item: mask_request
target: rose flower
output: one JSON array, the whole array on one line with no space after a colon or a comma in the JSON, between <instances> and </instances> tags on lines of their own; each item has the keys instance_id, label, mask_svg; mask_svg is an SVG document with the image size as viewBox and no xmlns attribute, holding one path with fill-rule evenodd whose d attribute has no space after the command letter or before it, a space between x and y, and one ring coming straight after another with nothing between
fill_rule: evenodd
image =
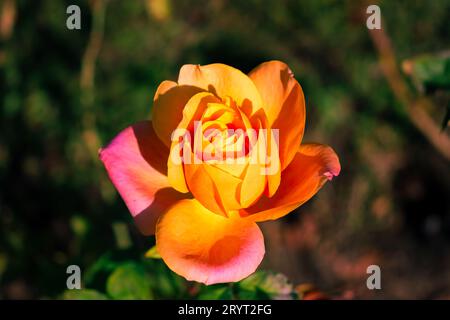
<instances>
[{"instance_id":1,"label":"rose flower","mask_svg":"<svg viewBox=\"0 0 450 320\"><path fill-rule=\"evenodd\" d=\"M305 126L305 101L301 87L286 64L279 61L270 61L260 65L247 75L232 67L222 64L214 64L203 66L185 65L181 68L177 82L163 81L157 89L154 99L152 120L140 122L125 129L106 147L100 150L100 156L112 182L124 200L141 232L146 235L155 234L157 250L170 269L187 279L209 284L238 281L254 272L262 260L265 250L263 236L256 222L277 219L287 214L308 200L329 180L340 173L340 165L337 155L329 146L318 144L301 144Z\"/></svg>"}]
</instances>

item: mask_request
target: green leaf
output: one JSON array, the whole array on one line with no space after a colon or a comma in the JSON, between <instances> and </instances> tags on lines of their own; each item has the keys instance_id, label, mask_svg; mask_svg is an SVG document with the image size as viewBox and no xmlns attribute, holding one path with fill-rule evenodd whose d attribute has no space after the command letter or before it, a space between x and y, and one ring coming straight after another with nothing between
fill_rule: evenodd
<instances>
[{"instance_id":1,"label":"green leaf","mask_svg":"<svg viewBox=\"0 0 450 320\"><path fill-rule=\"evenodd\" d=\"M93 265L88 268L85 275L85 282L88 286L93 287L100 288L100 284L103 285L111 273L119 266L118 262L112 260L111 253L107 253L99 258Z\"/></svg>"},{"instance_id":2,"label":"green leaf","mask_svg":"<svg viewBox=\"0 0 450 320\"><path fill-rule=\"evenodd\" d=\"M152 299L153 297L150 284L150 280L143 267L134 263L129 263L120 266L111 274L107 281L107 293L114 299L122 300L137 299L143 300L146 299Z\"/></svg>"},{"instance_id":3,"label":"green leaf","mask_svg":"<svg viewBox=\"0 0 450 320\"><path fill-rule=\"evenodd\" d=\"M129 250L114 250L107 252L100 257L97 261L89 267L84 275L84 281L87 287L105 290L105 284L107 280L113 271L117 269L118 267L127 263L131 263L137 259L139 259L141 254L128 249Z\"/></svg>"},{"instance_id":4,"label":"green leaf","mask_svg":"<svg viewBox=\"0 0 450 320\"><path fill-rule=\"evenodd\" d=\"M232 291L230 286L218 285L220 286L203 286L197 298L200 300L229 300L233 299L233 296Z\"/></svg>"},{"instance_id":5,"label":"green leaf","mask_svg":"<svg viewBox=\"0 0 450 320\"><path fill-rule=\"evenodd\" d=\"M161 259L161 257L157 250L156 245L155 245L146 252L145 255L146 258L159 259Z\"/></svg>"},{"instance_id":6,"label":"green leaf","mask_svg":"<svg viewBox=\"0 0 450 320\"><path fill-rule=\"evenodd\" d=\"M153 293L159 298L164 299L183 299L189 297L187 281L169 269L165 263L160 259L144 259L143 264L148 272L153 276L151 280L151 284Z\"/></svg>"},{"instance_id":7,"label":"green leaf","mask_svg":"<svg viewBox=\"0 0 450 320\"><path fill-rule=\"evenodd\" d=\"M107 296L102 293L92 289L82 289L80 290L66 290L63 295L63 299L66 300L108 300Z\"/></svg>"},{"instance_id":8,"label":"green leaf","mask_svg":"<svg viewBox=\"0 0 450 320\"><path fill-rule=\"evenodd\" d=\"M293 290L293 286L289 283L287 278L283 274L264 271L259 271L238 283L238 294L241 299L288 299L292 298Z\"/></svg>"},{"instance_id":9,"label":"green leaf","mask_svg":"<svg viewBox=\"0 0 450 320\"><path fill-rule=\"evenodd\" d=\"M419 88L424 89L426 93L431 93L437 90L450 90L450 57L437 55L424 55L408 60L404 64L405 72L411 76L415 83Z\"/></svg>"}]
</instances>

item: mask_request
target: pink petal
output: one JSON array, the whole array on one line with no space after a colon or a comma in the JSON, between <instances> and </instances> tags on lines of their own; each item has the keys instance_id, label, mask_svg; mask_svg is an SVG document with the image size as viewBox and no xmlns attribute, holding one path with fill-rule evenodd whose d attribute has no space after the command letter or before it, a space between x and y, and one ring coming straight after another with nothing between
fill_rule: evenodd
<instances>
[{"instance_id":1,"label":"pink petal","mask_svg":"<svg viewBox=\"0 0 450 320\"><path fill-rule=\"evenodd\" d=\"M176 201L186 197L171 188L166 175L167 169L168 149L157 137L150 121L143 121L129 127L118 134L107 147L103 148L99 151L99 156L105 167L112 182L125 202L141 232L147 235L154 234L156 222L161 213Z\"/></svg>"}]
</instances>

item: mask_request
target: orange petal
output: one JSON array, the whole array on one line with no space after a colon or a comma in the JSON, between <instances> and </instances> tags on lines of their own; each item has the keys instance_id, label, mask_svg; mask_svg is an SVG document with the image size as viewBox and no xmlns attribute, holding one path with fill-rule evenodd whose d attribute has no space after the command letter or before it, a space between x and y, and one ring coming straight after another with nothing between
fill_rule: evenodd
<instances>
[{"instance_id":1,"label":"orange petal","mask_svg":"<svg viewBox=\"0 0 450 320\"><path fill-rule=\"evenodd\" d=\"M178 191L185 193L189 191L186 183L183 162L187 159L183 159L184 151L190 158L190 154L195 145L191 145L194 140L194 136L191 136L191 131L194 134L201 134L201 130L195 132L192 127L194 126L193 122L200 119L201 115L209 103L217 102L219 101L213 94L206 92L200 92L190 98L182 112L182 117L177 126L177 130L172 132L173 136L171 138L172 141L171 146L170 155L168 158L168 176L171 186ZM177 138L182 138L182 137L186 138L181 141ZM185 136L186 133L189 136ZM186 148L189 150L184 150Z\"/></svg>"},{"instance_id":2,"label":"orange petal","mask_svg":"<svg viewBox=\"0 0 450 320\"><path fill-rule=\"evenodd\" d=\"M271 173L267 175L268 181L267 187L265 193L268 197L272 197L276 192L281 182L281 166L279 154L279 136L278 138L279 133L277 134L271 131L270 131L267 138L266 142L269 149L267 155L270 163L267 170Z\"/></svg>"},{"instance_id":3,"label":"orange petal","mask_svg":"<svg viewBox=\"0 0 450 320\"><path fill-rule=\"evenodd\" d=\"M239 202L239 187L242 181L242 180L214 166L204 163L200 164L189 164L185 165L186 180L190 191L199 202L209 210L220 215L227 216L227 213L231 210L236 210L242 208Z\"/></svg>"},{"instance_id":4,"label":"orange petal","mask_svg":"<svg viewBox=\"0 0 450 320\"><path fill-rule=\"evenodd\" d=\"M272 197L278 189L281 178L281 165L279 147L279 131L273 129L269 127L268 120L264 110L260 109L257 113L253 114L251 118L254 128L258 128L263 129L263 136L264 146L260 150L265 149L264 156L265 170L267 178L267 185L265 189L265 193L268 197Z\"/></svg>"},{"instance_id":5,"label":"orange petal","mask_svg":"<svg viewBox=\"0 0 450 320\"><path fill-rule=\"evenodd\" d=\"M226 210L224 209L219 193L218 189L206 170L203 164L190 164L185 166L185 170L186 180L189 186L190 191L194 195L195 199L199 201L204 207L213 212L220 215L227 216Z\"/></svg>"},{"instance_id":6,"label":"orange petal","mask_svg":"<svg viewBox=\"0 0 450 320\"><path fill-rule=\"evenodd\" d=\"M141 232L147 235L153 234L156 222L162 212L175 201L186 197L172 189L165 174L167 170L166 163L168 155L168 148L157 138L150 121L144 121L127 128L114 138L111 143L99 151L99 157L104 164L110 178L128 207Z\"/></svg>"},{"instance_id":7,"label":"orange petal","mask_svg":"<svg viewBox=\"0 0 450 320\"><path fill-rule=\"evenodd\" d=\"M211 93L207 92L199 92L191 97L187 102L182 112L182 118L178 125L178 128L185 128L191 131L196 130L194 121L199 121L203 124L202 120L202 116L205 111L210 104L214 103L218 103L221 101Z\"/></svg>"},{"instance_id":8,"label":"orange petal","mask_svg":"<svg viewBox=\"0 0 450 320\"><path fill-rule=\"evenodd\" d=\"M325 145L315 144L305 144L300 146L292 162L281 174L281 183L273 198L261 197L256 204L246 209L241 211L241 216L250 215L246 218L256 222L260 221L271 220L277 219L287 214L308 200L317 193L327 180L331 180L333 176L337 176L340 171L340 164L337 156L331 147Z\"/></svg>"},{"instance_id":9,"label":"orange petal","mask_svg":"<svg viewBox=\"0 0 450 320\"><path fill-rule=\"evenodd\" d=\"M240 190L240 199L241 207L245 208L251 205L259 198L266 188L267 182L267 177L265 167L266 157L267 153L266 138L264 134L260 133L257 141L248 155L248 165L245 172Z\"/></svg>"},{"instance_id":10,"label":"orange petal","mask_svg":"<svg viewBox=\"0 0 450 320\"><path fill-rule=\"evenodd\" d=\"M282 62L278 61L270 61L260 65L250 72L249 76L255 84L262 98L263 104L263 108L266 114L271 128L275 129L279 129L279 137L280 145L279 149L280 155L281 169L284 170L292 160L295 155L297 149L300 145L303 136L305 125L305 116L306 116L304 95L301 87L294 77L288 66Z\"/></svg>"},{"instance_id":11,"label":"orange petal","mask_svg":"<svg viewBox=\"0 0 450 320\"><path fill-rule=\"evenodd\" d=\"M253 222L238 217L228 218L212 213L195 200L182 200L172 207L163 215L158 223L156 233L156 241L157 249L162 258L171 270L189 280L210 284L239 281L253 273L261 262L265 252L263 236L258 226Z\"/></svg>"},{"instance_id":12,"label":"orange petal","mask_svg":"<svg viewBox=\"0 0 450 320\"><path fill-rule=\"evenodd\" d=\"M181 120L183 115L183 110L186 104L192 96L201 91L199 88L185 85L177 85L177 83L172 81L163 81L159 86L155 94L152 112L152 119L154 128L157 135L164 143L169 148L171 144L171 135Z\"/></svg>"},{"instance_id":13,"label":"orange petal","mask_svg":"<svg viewBox=\"0 0 450 320\"><path fill-rule=\"evenodd\" d=\"M240 106L254 110L261 108L262 101L258 91L254 84L249 77L237 69L227 65L217 63L203 66L197 65L184 65L180 70L178 82L181 85L195 86L212 93L223 99L229 96Z\"/></svg>"},{"instance_id":14,"label":"orange petal","mask_svg":"<svg viewBox=\"0 0 450 320\"><path fill-rule=\"evenodd\" d=\"M232 210L237 210L243 207L241 205L239 202L239 187L241 184L242 180L214 166L207 164L202 164L208 175L214 183L216 187L222 205L224 209L227 213ZM205 193L210 193L205 190L204 190Z\"/></svg>"}]
</instances>

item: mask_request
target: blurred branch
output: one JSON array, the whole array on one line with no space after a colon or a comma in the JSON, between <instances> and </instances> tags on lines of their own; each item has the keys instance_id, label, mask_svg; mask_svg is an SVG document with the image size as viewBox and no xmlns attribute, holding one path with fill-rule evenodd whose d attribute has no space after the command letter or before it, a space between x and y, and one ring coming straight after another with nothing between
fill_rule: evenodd
<instances>
[{"instance_id":1,"label":"blurred branch","mask_svg":"<svg viewBox=\"0 0 450 320\"><path fill-rule=\"evenodd\" d=\"M95 67L96 62L102 45L103 39L104 29L105 7L105 0L93 0L91 3L93 19L93 24L88 44L82 60L82 65L80 83L82 89L92 89L94 85Z\"/></svg>"},{"instance_id":2,"label":"blurred branch","mask_svg":"<svg viewBox=\"0 0 450 320\"><path fill-rule=\"evenodd\" d=\"M11 37L13 30L16 18L16 5L15 0L4 0L1 6L0 19L0 40L5 41ZM0 65L6 61L6 53L4 49L0 49Z\"/></svg>"},{"instance_id":3,"label":"blurred branch","mask_svg":"<svg viewBox=\"0 0 450 320\"><path fill-rule=\"evenodd\" d=\"M390 39L383 28L378 30L377 29L369 30L370 37L378 53L379 62L385 77L395 96L405 107L408 115L411 121L414 125L443 156L450 161L450 139L445 133L441 131L439 127L425 110L429 109L430 101L426 98L416 98L408 86L405 80L400 73L396 60L395 55Z\"/></svg>"},{"instance_id":4,"label":"blurred branch","mask_svg":"<svg viewBox=\"0 0 450 320\"><path fill-rule=\"evenodd\" d=\"M92 110L92 106L94 102L95 67L103 43L105 16L106 0L94 0L90 1L93 19L92 27L88 43L82 60L80 80L80 85L82 93L82 104L84 108L83 123L83 139L89 150L90 155L94 161L97 159L97 153L100 146L100 141L95 126L95 115Z\"/></svg>"},{"instance_id":5,"label":"blurred branch","mask_svg":"<svg viewBox=\"0 0 450 320\"><path fill-rule=\"evenodd\" d=\"M2 40L6 40L10 37L12 33L16 15L16 5L15 0L5 0L2 5L1 9L0 24L0 33Z\"/></svg>"}]
</instances>

